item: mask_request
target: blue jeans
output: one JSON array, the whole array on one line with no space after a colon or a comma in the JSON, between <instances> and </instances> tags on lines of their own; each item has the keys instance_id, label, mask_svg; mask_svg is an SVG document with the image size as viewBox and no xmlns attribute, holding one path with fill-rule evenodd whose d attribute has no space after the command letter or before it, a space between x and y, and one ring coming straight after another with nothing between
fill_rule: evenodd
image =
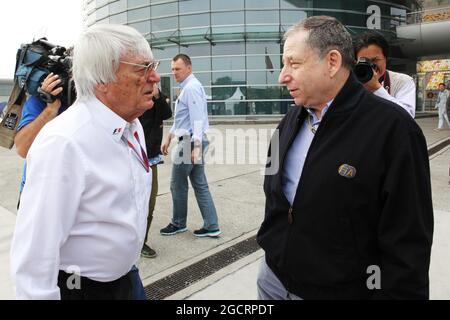
<instances>
[{"instance_id":1,"label":"blue jeans","mask_svg":"<svg viewBox=\"0 0 450 320\"><path fill-rule=\"evenodd\" d=\"M204 154L209 144L208 140L204 137L202 142L201 159L201 164L192 164L190 155L191 145L189 138L179 142L175 150L175 157L177 158L173 163L170 186L173 204L173 213L172 224L180 228L186 228L187 216L188 190L188 176L194 189L198 206L199 206L204 222L203 228L210 230L214 230L219 228L217 214L212 197L209 190L208 184L204 170Z\"/></svg>"}]
</instances>

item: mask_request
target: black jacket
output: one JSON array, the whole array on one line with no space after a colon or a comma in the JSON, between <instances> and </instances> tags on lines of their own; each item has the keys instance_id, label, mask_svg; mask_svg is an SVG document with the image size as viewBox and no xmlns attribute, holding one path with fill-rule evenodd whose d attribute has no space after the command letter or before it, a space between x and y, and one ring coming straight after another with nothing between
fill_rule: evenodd
<instances>
[{"instance_id":1,"label":"black jacket","mask_svg":"<svg viewBox=\"0 0 450 320\"><path fill-rule=\"evenodd\" d=\"M166 120L172 117L172 111L169 104L165 101L167 97L160 92L159 98L154 100L154 106L150 109L145 112L139 119L143 127L146 142L146 146L148 158L154 157L160 154L160 147L163 135L163 120Z\"/></svg>"},{"instance_id":2,"label":"black jacket","mask_svg":"<svg viewBox=\"0 0 450 320\"><path fill-rule=\"evenodd\" d=\"M266 196L265 217L257 237L258 243L265 250L267 263L289 291L305 299L367 299L374 298L425 299L429 297L429 281L428 274L433 231L433 214L428 156L426 142L421 129L409 115L400 106L368 93L352 74L324 116L308 152L292 209L292 224L288 222L289 203L281 188L281 168L276 175L265 175L264 190ZM279 152L269 150L269 156L278 157L282 169L286 153L306 116L305 108L297 107L289 112L279 124L280 143ZM369 290L366 283L370 276L375 274L367 268L374 265L381 268L381 289ZM345 178L337 172L342 164L352 165L356 170L355 178Z\"/></svg>"}]
</instances>

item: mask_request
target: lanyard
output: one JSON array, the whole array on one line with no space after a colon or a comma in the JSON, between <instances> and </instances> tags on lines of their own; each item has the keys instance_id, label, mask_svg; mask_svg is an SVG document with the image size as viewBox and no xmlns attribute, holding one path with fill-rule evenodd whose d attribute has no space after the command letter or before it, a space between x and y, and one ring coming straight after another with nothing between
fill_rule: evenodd
<instances>
[{"instance_id":1,"label":"lanyard","mask_svg":"<svg viewBox=\"0 0 450 320\"><path fill-rule=\"evenodd\" d=\"M147 173L148 171L149 173L149 161L145 152L140 143L140 140L138 135L137 132L134 132L134 136L136 139L139 145L141 151L141 155L139 155L139 154L132 142L130 142L123 134L122 136L122 140L133 150L135 155L139 161L143 166Z\"/></svg>"}]
</instances>

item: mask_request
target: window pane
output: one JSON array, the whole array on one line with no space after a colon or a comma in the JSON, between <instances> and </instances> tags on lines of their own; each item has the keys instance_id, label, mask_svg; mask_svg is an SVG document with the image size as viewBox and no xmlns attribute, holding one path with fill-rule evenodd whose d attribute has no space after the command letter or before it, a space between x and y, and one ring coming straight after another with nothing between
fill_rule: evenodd
<instances>
[{"instance_id":1,"label":"window pane","mask_svg":"<svg viewBox=\"0 0 450 320\"><path fill-rule=\"evenodd\" d=\"M246 8L265 8L278 9L279 7L279 0L245 0Z\"/></svg>"},{"instance_id":2,"label":"window pane","mask_svg":"<svg viewBox=\"0 0 450 320\"><path fill-rule=\"evenodd\" d=\"M107 6L105 6L97 10L96 11L96 19L99 20L100 20L108 16L109 14L109 7Z\"/></svg>"},{"instance_id":3,"label":"window pane","mask_svg":"<svg viewBox=\"0 0 450 320\"><path fill-rule=\"evenodd\" d=\"M221 85L240 84L245 84L245 72L213 72L213 84L216 85Z\"/></svg>"},{"instance_id":4,"label":"window pane","mask_svg":"<svg viewBox=\"0 0 450 320\"><path fill-rule=\"evenodd\" d=\"M279 17L278 13L276 14L275 15L273 11L247 11L246 14L246 22L247 24L268 23L278 23L279 19Z\"/></svg>"},{"instance_id":5,"label":"window pane","mask_svg":"<svg viewBox=\"0 0 450 320\"><path fill-rule=\"evenodd\" d=\"M212 87L212 100L226 100L223 102L217 102L211 103L210 113L214 115L230 115L247 114L247 104L245 101L246 98L245 93L246 88L243 86L232 86L228 87Z\"/></svg>"},{"instance_id":6,"label":"window pane","mask_svg":"<svg viewBox=\"0 0 450 320\"><path fill-rule=\"evenodd\" d=\"M151 2L148 0L128 0L128 7L131 8L144 5L147 5Z\"/></svg>"},{"instance_id":7,"label":"window pane","mask_svg":"<svg viewBox=\"0 0 450 320\"><path fill-rule=\"evenodd\" d=\"M96 21L96 24L107 24L111 23L109 21L109 17L108 17L106 18L105 18L101 20Z\"/></svg>"},{"instance_id":8,"label":"window pane","mask_svg":"<svg viewBox=\"0 0 450 320\"><path fill-rule=\"evenodd\" d=\"M226 12L222 13L213 13L212 16L212 25L229 25L240 24L244 24L244 12Z\"/></svg>"},{"instance_id":9,"label":"window pane","mask_svg":"<svg viewBox=\"0 0 450 320\"><path fill-rule=\"evenodd\" d=\"M172 18L152 19L151 23L152 27L152 32L157 31L159 31L177 29L178 21L178 17L174 17Z\"/></svg>"},{"instance_id":10,"label":"window pane","mask_svg":"<svg viewBox=\"0 0 450 320\"><path fill-rule=\"evenodd\" d=\"M231 9L235 9L233 10L240 9L244 9L244 1L240 0L211 0L211 10Z\"/></svg>"},{"instance_id":11,"label":"window pane","mask_svg":"<svg viewBox=\"0 0 450 320\"><path fill-rule=\"evenodd\" d=\"M212 69L215 70L245 70L245 57L213 57L212 62Z\"/></svg>"},{"instance_id":12,"label":"window pane","mask_svg":"<svg viewBox=\"0 0 450 320\"><path fill-rule=\"evenodd\" d=\"M247 42L247 54L265 54L266 50L270 54L279 54L281 53L280 48L280 44L272 42Z\"/></svg>"},{"instance_id":13,"label":"window pane","mask_svg":"<svg viewBox=\"0 0 450 320\"><path fill-rule=\"evenodd\" d=\"M282 104L278 101L255 101L257 102L252 102L251 105L250 109L253 115L254 114L268 114L266 115L273 114L280 114L280 104Z\"/></svg>"},{"instance_id":14,"label":"window pane","mask_svg":"<svg viewBox=\"0 0 450 320\"><path fill-rule=\"evenodd\" d=\"M194 69L194 72L193 72L195 76L200 82L203 86L211 86L211 76L210 72L201 73L197 72L196 73ZM205 87L205 92L207 91ZM209 94L207 93L206 93L207 95Z\"/></svg>"},{"instance_id":15,"label":"window pane","mask_svg":"<svg viewBox=\"0 0 450 320\"><path fill-rule=\"evenodd\" d=\"M175 3L169 3L157 5L153 5L151 8L151 16L154 17L173 15L179 14L178 13L178 3L174 2Z\"/></svg>"},{"instance_id":16,"label":"window pane","mask_svg":"<svg viewBox=\"0 0 450 320\"><path fill-rule=\"evenodd\" d=\"M231 86L227 87L213 87L212 90L212 99L215 100L228 100L226 99L235 100L245 100L246 98L245 93L244 95L245 89L244 91L240 89L240 86Z\"/></svg>"},{"instance_id":17,"label":"window pane","mask_svg":"<svg viewBox=\"0 0 450 320\"><path fill-rule=\"evenodd\" d=\"M167 65L165 61L161 61L161 66L157 69L162 71L160 72L171 72L170 64L170 60L176 55L179 53L178 46L168 46L170 47L156 48L152 48L153 53L157 60L163 60L163 59L168 61L167 68L162 69L163 65Z\"/></svg>"},{"instance_id":18,"label":"window pane","mask_svg":"<svg viewBox=\"0 0 450 320\"><path fill-rule=\"evenodd\" d=\"M163 74L167 74L171 75L171 60L165 60L161 61L160 59L160 65L158 68L158 73ZM159 57L163 57L160 55L154 55L158 61Z\"/></svg>"},{"instance_id":19,"label":"window pane","mask_svg":"<svg viewBox=\"0 0 450 320\"><path fill-rule=\"evenodd\" d=\"M185 28L201 26L205 26L208 27L210 23L210 19L209 14L199 14L197 15L192 15L180 16L180 29ZM207 32L205 30L205 32L203 34Z\"/></svg>"},{"instance_id":20,"label":"window pane","mask_svg":"<svg viewBox=\"0 0 450 320\"><path fill-rule=\"evenodd\" d=\"M118 14L111 16L110 17L110 22L116 24L126 24L127 22L127 13L125 12L123 13Z\"/></svg>"},{"instance_id":21,"label":"window pane","mask_svg":"<svg viewBox=\"0 0 450 320\"><path fill-rule=\"evenodd\" d=\"M313 8L313 0L281 0L280 7L281 5L281 8L293 9L302 8ZM327 1L327 3L331 3L334 1Z\"/></svg>"},{"instance_id":22,"label":"window pane","mask_svg":"<svg viewBox=\"0 0 450 320\"><path fill-rule=\"evenodd\" d=\"M281 90L280 86L276 85L277 86L271 85L264 85L260 86L248 86L247 89L247 99L252 100L258 100L263 99L272 100L276 100L280 99L281 95Z\"/></svg>"},{"instance_id":23,"label":"window pane","mask_svg":"<svg viewBox=\"0 0 450 320\"><path fill-rule=\"evenodd\" d=\"M201 56L210 56L210 46L209 42L204 44L197 44L189 45L187 48L182 46L180 52L189 55L192 59L192 57Z\"/></svg>"},{"instance_id":24,"label":"window pane","mask_svg":"<svg viewBox=\"0 0 450 320\"><path fill-rule=\"evenodd\" d=\"M197 58L191 57L193 70L196 71L210 71L211 69L211 58Z\"/></svg>"},{"instance_id":25,"label":"window pane","mask_svg":"<svg viewBox=\"0 0 450 320\"><path fill-rule=\"evenodd\" d=\"M148 34L150 31L150 23L148 20L146 21L134 23L130 23L129 25L137 30L142 34Z\"/></svg>"},{"instance_id":26,"label":"window pane","mask_svg":"<svg viewBox=\"0 0 450 320\"><path fill-rule=\"evenodd\" d=\"M139 9L131 10L128 11L128 21L131 22L133 21L145 19L149 19L150 15L150 8L148 7L147 7Z\"/></svg>"},{"instance_id":27,"label":"window pane","mask_svg":"<svg viewBox=\"0 0 450 320\"><path fill-rule=\"evenodd\" d=\"M281 23L285 25L292 25L298 22L307 18L307 13L304 11L299 11L293 10L295 11L282 11L281 14Z\"/></svg>"},{"instance_id":28,"label":"window pane","mask_svg":"<svg viewBox=\"0 0 450 320\"><path fill-rule=\"evenodd\" d=\"M266 84L274 84L278 83L278 77L280 72L278 71L248 71L247 74L247 83L250 84L259 84L257 85Z\"/></svg>"},{"instance_id":29,"label":"window pane","mask_svg":"<svg viewBox=\"0 0 450 320\"><path fill-rule=\"evenodd\" d=\"M96 8L98 8L108 3L108 0L96 0L95 3Z\"/></svg>"},{"instance_id":30,"label":"window pane","mask_svg":"<svg viewBox=\"0 0 450 320\"><path fill-rule=\"evenodd\" d=\"M201 0L185 0L183 1L179 1L180 13L199 12L204 11L208 11L209 9L209 1Z\"/></svg>"},{"instance_id":31,"label":"window pane","mask_svg":"<svg viewBox=\"0 0 450 320\"><path fill-rule=\"evenodd\" d=\"M110 14L119 13L117 12L122 12L127 9L127 0L121 0L114 2L109 5L110 9Z\"/></svg>"},{"instance_id":32,"label":"window pane","mask_svg":"<svg viewBox=\"0 0 450 320\"><path fill-rule=\"evenodd\" d=\"M269 70L276 69L280 69L280 58L282 58L278 55L272 55L268 54L267 56L265 55L261 55L257 56L253 55L247 56L247 69L258 69L263 70L267 69Z\"/></svg>"},{"instance_id":33,"label":"window pane","mask_svg":"<svg viewBox=\"0 0 450 320\"><path fill-rule=\"evenodd\" d=\"M243 43L218 43L214 46L212 46L212 53L214 56L217 55L231 55L244 54L245 52L245 47Z\"/></svg>"}]
</instances>

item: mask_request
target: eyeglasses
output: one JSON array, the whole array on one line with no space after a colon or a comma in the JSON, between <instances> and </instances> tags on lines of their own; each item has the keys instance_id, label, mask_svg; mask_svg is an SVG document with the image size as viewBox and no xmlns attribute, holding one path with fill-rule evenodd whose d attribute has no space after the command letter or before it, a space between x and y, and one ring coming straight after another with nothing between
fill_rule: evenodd
<instances>
[{"instance_id":1,"label":"eyeglasses","mask_svg":"<svg viewBox=\"0 0 450 320\"><path fill-rule=\"evenodd\" d=\"M120 63L122 63L133 66L140 67L140 71L143 70L145 70L144 75L144 77L147 77L148 71L148 70L152 70L156 72L158 67L160 63L160 61L155 60L145 65L143 64L137 64L129 62L124 61L120 61Z\"/></svg>"}]
</instances>

